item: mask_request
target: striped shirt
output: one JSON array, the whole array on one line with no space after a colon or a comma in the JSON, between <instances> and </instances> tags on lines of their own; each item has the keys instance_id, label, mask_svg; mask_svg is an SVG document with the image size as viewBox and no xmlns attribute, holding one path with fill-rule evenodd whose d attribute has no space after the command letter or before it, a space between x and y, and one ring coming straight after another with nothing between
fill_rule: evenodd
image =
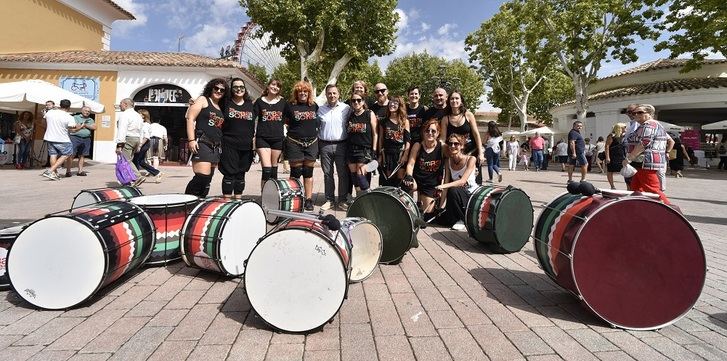
<instances>
[{"instance_id":1,"label":"striped shirt","mask_svg":"<svg viewBox=\"0 0 727 361\"><path fill-rule=\"evenodd\" d=\"M662 171L666 169L666 152L668 136L665 130L657 120L652 119L646 121L638 126L634 132L629 134L625 141L627 148L627 154L632 152L636 145L640 142L644 148L642 169Z\"/></svg>"}]
</instances>

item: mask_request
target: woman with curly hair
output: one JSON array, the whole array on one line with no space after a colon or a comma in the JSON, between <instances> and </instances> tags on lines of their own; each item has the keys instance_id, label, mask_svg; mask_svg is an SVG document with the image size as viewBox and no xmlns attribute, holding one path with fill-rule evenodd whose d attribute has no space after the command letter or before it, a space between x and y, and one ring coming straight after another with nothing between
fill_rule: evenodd
<instances>
[{"instance_id":1,"label":"woman with curly hair","mask_svg":"<svg viewBox=\"0 0 727 361\"><path fill-rule=\"evenodd\" d=\"M406 106L401 97L389 97L387 107L386 116L379 125L380 133L378 148L381 150L379 154L378 161L383 170L380 175L379 182L379 186L398 186L404 174L405 169L401 167L407 162L410 145L410 132L409 123L406 111Z\"/></svg>"},{"instance_id":2,"label":"woman with curly hair","mask_svg":"<svg viewBox=\"0 0 727 361\"><path fill-rule=\"evenodd\" d=\"M193 170L195 175L186 187L185 193L198 196L202 198L207 196L216 165L219 161L219 155L222 138L222 129L224 122L224 116L222 108L227 96L227 82L221 78L211 79L205 86L202 95L197 98L187 111L186 118L186 125L189 149L193 153L191 158Z\"/></svg>"},{"instance_id":3,"label":"woman with curly hair","mask_svg":"<svg viewBox=\"0 0 727 361\"><path fill-rule=\"evenodd\" d=\"M320 121L317 115L318 106L314 101L312 86L309 82L299 81L294 87L285 112L285 119L288 129L287 134L285 158L290 162L290 179L298 179L302 176L304 180L304 192L305 196L304 209L310 211L314 209L312 198L313 174L315 162L318 156L318 130Z\"/></svg>"}]
</instances>

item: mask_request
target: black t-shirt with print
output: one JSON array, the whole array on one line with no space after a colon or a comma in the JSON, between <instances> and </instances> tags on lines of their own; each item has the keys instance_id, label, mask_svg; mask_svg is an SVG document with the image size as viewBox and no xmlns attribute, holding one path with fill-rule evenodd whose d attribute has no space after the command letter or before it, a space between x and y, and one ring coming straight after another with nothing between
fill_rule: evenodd
<instances>
[{"instance_id":1,"label":"black t-shirt with print","mask_svg":"<svg viewBox=\"0 0 727 361\"><path fill-rule=\"evenodd\" d=\"M252 149L252 142L255 130L255 116L253 102L247 101L240 105L230 101L225 108L225 122L222 128L224 146L231 146L235 148L246 150Z\"/></svg>"},{"instance_id":2,"label":"black t-shirt with print","mask_svg":"<svg viewBox=\"0 0 727 361\"><path fill-rule=\"evenodd\" d=\"M264 101L262 97L256 100L254 106L254 110L257 117L257 127L256 136L272 139L282 139L284 136L284 112L288 102L281 98L276 104L270 104Z\"/></svg>"},{"instance_id":3,"label":"black t-shirt with print","mask_svg":"<svg viewBox=\"0 0 727 361\"><path fill-rule=\"evenodd\" d=\"M317 114L318 109L318 105L314 103L313 105L301 104L289 104L286 110L286 122L288 125L288 136L296 139L313 138L317 137L320 120Z\"/></svg>"}]
</instances>

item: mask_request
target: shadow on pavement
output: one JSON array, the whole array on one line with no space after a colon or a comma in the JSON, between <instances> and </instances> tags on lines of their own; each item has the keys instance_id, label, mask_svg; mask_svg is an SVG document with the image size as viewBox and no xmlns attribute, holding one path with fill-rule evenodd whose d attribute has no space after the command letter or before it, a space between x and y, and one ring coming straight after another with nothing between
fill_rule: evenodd
<instances>
[{"instance_id":1,"label":"shadow on pavement","mask_svg":"<svg viewBox=\"0 0 727 361\"><path fill-rule=\"evenodd\" d=\"M727 218L721 217L696 216L690 215L685 215L685 218L691 222L700 223L706 223L720 225L727 225Z\"/></svg>"},{"instance_id":2,"label":"shadow on pavement","mask_svg":"<svg viewBox=\"0 0 727 361\"><path fill-rule=\"evenodd\" d=\"M717 326L721 327L723 329L727 330L727 313L717 313L719 314L714 314L712 315L708 318L710 322Z\"/></svg>"},{"instance_id":3,"label":"shadow on pavement","mask_svg":"<svg viewBox=\"0 0 727 361\"><path fill-rule=\"evenodd\" d=\"M671 200L680 200L694 202L701 202L714 204L719 205L727 205L727 201L712 200L708 200L691 198L670 197L668 198Z\"/></svg>"}]
</instances>

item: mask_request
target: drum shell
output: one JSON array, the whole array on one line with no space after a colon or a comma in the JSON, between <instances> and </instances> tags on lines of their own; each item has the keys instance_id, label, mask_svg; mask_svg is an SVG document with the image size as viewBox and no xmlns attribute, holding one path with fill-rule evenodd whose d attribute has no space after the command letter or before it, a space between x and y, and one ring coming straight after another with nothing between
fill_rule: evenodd
<instances>
[{"instance_id":1,"label":"drum shell","mask_svg":"<svg viewBox=\"0 0 727 361\"><path fill-rule=\"evenodd\" d=\"M679 212L659 202L640 196L612 198L597 196L588 197L577 195L563 194L550 203L539 217L535 230L536 252L541 267L557 284L578 296L593 313L615 327L638 330L657 329L673 323L689 311L699 298L706 275L706 261L701 243L695 231Z\"/></svg>"},{"instance_id":2,"label":"drum shell","mask_svg":"<svg viewBox=\"0 0 727 361\"><path fill-rule=\"evenodd\" d=\"M269 179L263 186L261 202L265 209L290 211L291 212L303 212L304 199L303 192L303 187L301 183L298 179ZM277 224L285 218L269 215L266 217L268 224Z\"/></svg>"},{"instance_id":3,"label":"drum shell","mask_svg":"<svg viewBox=\"0 0 727 361\"><path fill-rule=\"evenodd\" d=\"M6 267L7 261L7 256L14 242L18 236L27 225L26 223L25 225L12 227L0 230L0 290L6 289L10 288L10 280L8 276Z\"/></svg>"},{"instance_id":4,"label":"drum shell","mask_svg":"<svg viewBox=\"0 0 727 361\"><path fill-rule=\"evenodd\" d=\"M145 263L148 265L164 265L181 259L181 231L187 217L200 201L197 197L189 195L177 194L162 194L160 195L142 196L129 199L130 202L136 204L146 212L152 220L155 227L156 239L154 247L151 254ZM175 198L179 201L166 203L167 199L171 200ZM178 200L187 198L187 202Z\"/></svg>"},{"instance_id":5,"label":"drum shell","mask_svg":"<svg viewBox=\"0 0 727 361\"><path fill-rule=\"evenodd\" d=\"M89 299L100 289L112 283L143 264L151 253L155 240L153 223L146 213L136 205L122 201L110 201L77 208L68 213L61 213L49 216L32 223L19 235L13 248L8 256L8 273L13 286L20 296L33 305L48 309L63 309L73 307ZM20 243L30 239L35 227L39 227L41 223L53 219L68 219L89 230L95 235L103 254L103 272L96 287L76 303L53 307L36 302L34 294L36 290L33 284L20 283L13 280L21 276L15 276L15 269L23 269L28 263L37 267L31 267L46 271L42 275L63 274L63 266L48 259L28 259L22 258L27 252L19 253L19 247ZM69 244L67 248L73 250L73 245ZM23 287L22 291L16 288Z\"/></svg>"},{"instance_id":6,"label":"drum shell","mask_svg":"<svg viewBox=\"0 0 727 361\"><path fill-rule=\"evenodd\" d=\"M418 247L417 235L421 222L421 214L414 200L405 192L399 188L393 187L379 187L357 197L349 207L346 217L359 217L366 218L379 228L382 236L383 248L381 259L381 263L387 264L399 262L410 248Z\"/></svg>"},{"instance_id":7,"label":"drum shell","mask_svg":"<svg viewBox=\"0 0 727 361\"><path fill-rule=\"evenodd\" d=\"M360 282L366 279L372 274L380 260L383 251L381 233L376 225L364 218L346 218L340 221L340 228L336 235L335 243L341 248L346 248L350 256L350 260L349 265L351 282ZM353 234L356 230L359 227L370 227L370 233L376 233L371 238L363 239L357 238Z\"/></svg>"},{"instance_id":8,"label":"drum shell","mask_svg":"<svg viewBox=\"0 0 727 361\"><path fill-rule=\"evenodd\" d=\"M100 188L83 190L75 196L71 208L75 208L91 204L115 200L127 200L134 197L143 196L142 192L137 187L129 186L119 186L121 187Z\"/></svg>"},{"instance_id":9,"label":"drum shell","mask_svg":"<svg viewBox=\"0 0 727 361\"><path fill-rule=\"evenodd\" d=\"M188 266L199 268L233 277L238 277L244 273L244 262L250 253L244 254L240 260L232 261L232 263L239 263L239 267L235 266L236 269L230 269L224 265L228 255L222 254L223 237L228 227L232 227L231 217L236 216L241 207L251 206L257 211L255 215L246 220L244 233L231 235L239 238L228 240L232 242L250 242L245 244L251 250L256 242L265 235L265 216L262 208L256 202L249 200L230 200L219 198L213 198L202 201L191 211L182 228L181 243L182 258Z\"/></svg>"},{"instance_id":10,"label":"drum shell","mask_svg":"<svg viewBox=\"0 0 727 361\"><path fill-rule=\"evenodd\" d=\"M510 186L504 187L487 186L483 185L473 192L466 207L465 216L467 230L471 237L484 244L492 251L498 253L509 253L518 252L528 241L533 225L533 208L529 197L521 189Z\"/></svg>"}]
</instances>

